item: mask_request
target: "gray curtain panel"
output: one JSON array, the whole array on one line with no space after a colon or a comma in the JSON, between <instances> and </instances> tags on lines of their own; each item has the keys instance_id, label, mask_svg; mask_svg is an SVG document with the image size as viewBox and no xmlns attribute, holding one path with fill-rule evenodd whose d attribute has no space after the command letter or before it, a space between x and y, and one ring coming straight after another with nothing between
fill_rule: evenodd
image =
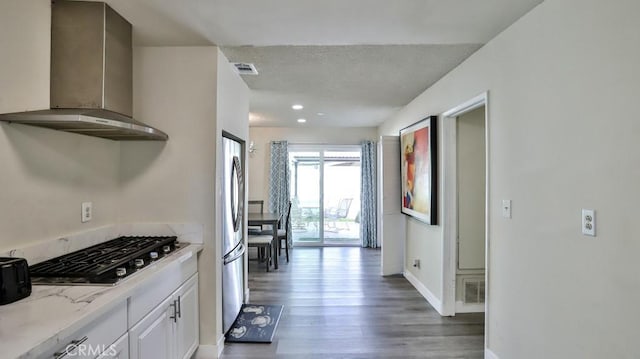
<instances>
[{"instance_id":1,"label":"gray curtain panel","mask_svg":"<svg viewBox=\"0 0 640 359\"><path fill-rule=\"evenodd\" d=\"M374 141L363 141L361 145L361 214L360 218L362 247L378 248L377 237L376 196L376 145Z\"/></svg>"},{"instance_id":2,"label":"gray curtain panel","mask_svg":"<svg viewBox=\"0 0 640 359\"><path fill-rule=\"evenodd\" d=\"M290 199L290 177L288 151L288 141L271 141L271 148L270 179L269 196L269 206L270 212L277 212L283 214L282 223L286 223L286 217L288 206ZM289 235L289 246L292 247L292 239ZM287 228L288 233L292 233L291 228Z\"/></svg>"}]
</instances>

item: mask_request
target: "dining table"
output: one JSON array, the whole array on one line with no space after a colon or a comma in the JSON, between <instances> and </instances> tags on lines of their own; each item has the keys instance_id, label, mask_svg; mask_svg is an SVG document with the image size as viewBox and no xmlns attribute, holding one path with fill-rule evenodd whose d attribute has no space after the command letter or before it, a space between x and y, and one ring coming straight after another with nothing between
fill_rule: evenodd
<instances>
[{"instance_id":1,"label":"dining table","mask_svg":"<svg viewBox=\"0 0 640 359\"><path fill-rule=\"evenodd\" d=\"M272 244L272 248L273 254L272 256L274 264L274 269L278 269L278 263L277 246L279 245L278 238L277 228L282 216L278 213L265 212L267 213L248 213L248 226L256 226L271 225L273 230L272 231L273 235ZM267 262L267 266L269 265Z\"/></svg>"}]
</instances>

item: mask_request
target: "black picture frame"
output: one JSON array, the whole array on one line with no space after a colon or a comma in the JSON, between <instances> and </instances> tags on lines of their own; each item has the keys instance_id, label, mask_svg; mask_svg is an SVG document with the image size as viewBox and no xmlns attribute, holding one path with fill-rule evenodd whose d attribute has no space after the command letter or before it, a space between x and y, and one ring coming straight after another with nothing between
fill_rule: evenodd
<instances>
[{"instance_id":1,"label":"black picture frame","mask_svg":"<svg viewBox=\"0 0 640 359\"><path fill-rule=\"evenodd\" d=\"M437 225L437 141L437 116L429 116L399 131L400 140L401 202L401 212L406 215L411 216L429 225Z\"/></svg>"}]
</instances>

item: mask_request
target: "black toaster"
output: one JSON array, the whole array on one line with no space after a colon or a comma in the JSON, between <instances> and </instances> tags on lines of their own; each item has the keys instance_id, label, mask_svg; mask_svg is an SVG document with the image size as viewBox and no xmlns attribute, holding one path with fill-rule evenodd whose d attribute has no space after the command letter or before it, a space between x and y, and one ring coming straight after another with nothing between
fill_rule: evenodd
<instances>
[{"instance_id":1,"label":"black toaster","mask_svg":"<svg viewBox=\"0 0 640 359\"><path fill-rule=\"evenodd\" d=\"M32 288L28 265L26 259L20 258L16 258L0 257L0 305L8 304L29 296L31 294Z\"/></svg>"}]
</instances>

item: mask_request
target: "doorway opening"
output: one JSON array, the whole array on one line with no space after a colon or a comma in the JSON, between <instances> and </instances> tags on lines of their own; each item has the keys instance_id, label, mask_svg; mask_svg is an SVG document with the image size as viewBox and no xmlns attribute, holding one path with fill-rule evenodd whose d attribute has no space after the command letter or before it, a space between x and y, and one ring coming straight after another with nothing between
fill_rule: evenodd
<instances>
[{"instance_id":1,"label":"doorway opening","mask_svg":"<svg viewBox=\"0 0 640 359\"><path fill-rule=\"evenodd\" d=\"M485 341L488 335L489 297L489 213L488 209L489 187L489 165L488 160L489 140L488 93L484 93L442 114L443 116L444 184L444 210L446 214L443 225L444 234L443 283L443 315L454 315L458 313L485 312Z\"/></svg>"},{"instance_id":2,"label":"doorway opening","mask_svg":"<svg viewBox=\"0 0 640 359\"><path fill-rule=\"evenodd\" d=\"M331 146L291 145L289 149L289 157L291 172L291 199L292 203L291 216L293 242L295 246L360 246L360 203L361 151L359 146Z\"/></svg>"},{"instance_id":3,"label":"doorway opening","mask_svg":"<svg viewBox=\"0 0 640 359\"><path fill-rule=\"evenodd\" d=\"M456 155L457 215L457 247L456 288L456 313L471 312L483 312L485 301L485 202L486 175L485 132L485 107L481 106L458 116L456 120Z\"/></svg>"}]
</instances>

